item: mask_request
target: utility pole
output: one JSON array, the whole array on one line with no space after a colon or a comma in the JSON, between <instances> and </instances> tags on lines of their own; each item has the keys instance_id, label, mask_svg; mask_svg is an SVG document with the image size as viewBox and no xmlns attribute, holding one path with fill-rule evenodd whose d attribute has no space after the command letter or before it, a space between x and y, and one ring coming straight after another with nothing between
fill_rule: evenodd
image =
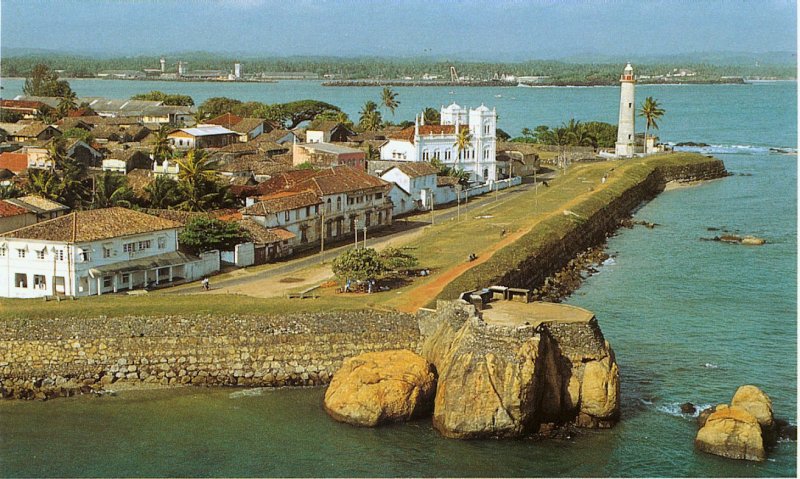
<instances>
[{"instance_id":1,"label":"utility pole","mask_svg":"<svg viewBox=\"0 0 800 479\"><path fill-rule=\"evenodd\" d=\"M367 240L367 227L365 222L365 225L363 229L364 235L362 245L363 248L366 248Z\"/></svg>"},{"instance_id":2,"label":"utility pole","mask_svg":"<svg viewBox=\"0 0 800 479\"><path fill-rule=\"evenodd\" d=\"M358 249L358 221L359 220L355 219L353 228L355 241L355 249Z\"/></svg>"},{"instance_id":3,"label":"utility pole","mask_svg":"<svg viewBox=\"0 0 800 479\"><path fill-rule=\"evenodd\" d=\"M324 243L325 231L324 212L324 208L321 215L321 220L320 243L320 262L324 264Z\"/></svg>"},{"instance_id":4,"label":"utility pole","mask_svg":"<svg viewBox=\"0 0 800 479\"><path fill-rule=\"evenodd\" d=\"M430 194L431 212L431 224L434 225L435 223L434 204L434 199L432 191Z\"/></svg>"}]
</instances>

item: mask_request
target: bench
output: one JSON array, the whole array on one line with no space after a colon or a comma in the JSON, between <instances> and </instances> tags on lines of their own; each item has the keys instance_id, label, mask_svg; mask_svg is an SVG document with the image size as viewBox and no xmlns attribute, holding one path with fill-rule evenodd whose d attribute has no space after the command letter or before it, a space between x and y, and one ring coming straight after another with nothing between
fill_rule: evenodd
<instances>
[{"instance_id":1,"label":"bench","mask_svg":"<svg viewBox=\"0 0 800 479\"><path fill-rule=\"evenodd\" d=\"M507 291L508 296L508 300L514 301L514 300L526 303L530 302L530 290L526 289L516 288L508 288Z\"/></svg>"},{"instance_id":2,"label":"bench","mask_svg":"<svg viewBox=\"0 0 800 479\"><path fill-rule=\"evenodd\" d=\"M491 295L491 299L500 300L504 300L508 299L508 287L494 285L487 288Z\"/></svg>"}]
</instances>

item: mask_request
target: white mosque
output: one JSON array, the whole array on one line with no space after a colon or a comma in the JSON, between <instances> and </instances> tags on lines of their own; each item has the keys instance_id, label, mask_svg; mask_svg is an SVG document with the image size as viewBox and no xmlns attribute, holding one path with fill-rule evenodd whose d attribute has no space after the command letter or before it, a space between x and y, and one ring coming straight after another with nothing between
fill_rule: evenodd
<instances>
[{"instance_id":1,"label":"white mosque","mask_svg":"<svg viewBox=\"0 0 800 479\"><path fill-rule=\"evenodd\" d=\"M497 181L496 142L496 131L497 115L495 110L482 105L474 109L468 109L454 103L446 107L442 106L440 112L441 116L440 125L425 125L423 114L416 116L414 127L409 127L391 136L386 144L381 147L381 160L398 161L429 161L436 157L446 166L462 169L470 174L470 180L482 183ZM469 147L459 152L456 146L457 132L467 128L472 138Z\"/></svg>"}]
</instances>

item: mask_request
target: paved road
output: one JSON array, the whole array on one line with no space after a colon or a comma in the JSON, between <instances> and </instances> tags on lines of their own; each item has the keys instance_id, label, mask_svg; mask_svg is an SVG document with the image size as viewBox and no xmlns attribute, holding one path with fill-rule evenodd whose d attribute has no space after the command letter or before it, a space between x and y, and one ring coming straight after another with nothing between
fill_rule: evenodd
<instances>
[{"instance_id":1,"label":"paved road","mask_svg":"<svg viewBox=\"0 0 800 479\"><path fill-rule=\"evenodd\" d=\"M213 281L214 289L237 286L269 277L290 274L317 265L325 261L330 261L342 252L351 247L355 243L351 241L333 243L330 248L326 247L323 254L307 252L300 257L294 257L275 263L273 267L258 272L246 273L239 277L220 279ZM516 187L485 194L481 196L470 200L468 204L456 205L449 205L440 210L434 210L434 223L439 223L467 215L474 209L490 205L495 202L534 188L536 186L532 181ZM392 226L368 235L367 246L373 246L377 244L401 238L406 235L413 234L415 230L430 225L431 214L417 215L409 219L398 219ZM194 292L194 287L187 287L183 286L162 290L163 293L179 294L190 291ZM538 175L539 182L551 179L553 174Z\"/></svg>"}]
</instances>

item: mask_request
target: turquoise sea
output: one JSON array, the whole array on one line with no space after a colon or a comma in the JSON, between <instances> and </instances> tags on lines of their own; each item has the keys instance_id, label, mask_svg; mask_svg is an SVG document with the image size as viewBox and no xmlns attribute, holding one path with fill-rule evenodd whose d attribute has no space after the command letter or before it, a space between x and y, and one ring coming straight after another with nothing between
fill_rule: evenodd
<instances>
[{"instance_id":1,"label":"turquoise sea","mask_svg":"<svg viewBox=\"0 0 800 479\"><path fill-rule=\"evenodd\" d=\"M772 397L776 415L797 425L797 85L793 81L747 85L637 86L637 103L652 94L667 110L658 133L665 142L701 141L715 146L702 150L723 159L734 176L693 187L667 191L637 211L636 216L662 226L621 231L607 245L613 257L568 300L594 311L616 352L622 375L622 422L612 430L583 432L573 440L457 441L440 438L427 420L376 429L360 429L332 422L321 409L322 389L270 390L197 389L124 392L115 397L62 399L45 402L0 402L0 476L76 476L633 476L793 477L797 475L797 442L780 442L763 464L729 460L694 452L695 418L680 414L678 404L688 401L701 406L729 401L739 384L758 384ZM443 88L399 88L398 120L410 118L424 107L458 102L464 105L497 107L502 129L516 136L522 128L571 119L617 121L618 88ZM188 83L72 80L79 96L125 97L154 89L190 94L198 103L214 95L270 102L312 98L334 103L354 117L366 99L377 100L379 88L325 88L314 82L282 82L274 84ZM744 247L700 240L717 234L711 227L764 237L769 243L761 247ZM21 93L21 80L3 80L3 98ZM769 147L791 148L794 154L770 153Z\"/></svg>"}]
</instances>

